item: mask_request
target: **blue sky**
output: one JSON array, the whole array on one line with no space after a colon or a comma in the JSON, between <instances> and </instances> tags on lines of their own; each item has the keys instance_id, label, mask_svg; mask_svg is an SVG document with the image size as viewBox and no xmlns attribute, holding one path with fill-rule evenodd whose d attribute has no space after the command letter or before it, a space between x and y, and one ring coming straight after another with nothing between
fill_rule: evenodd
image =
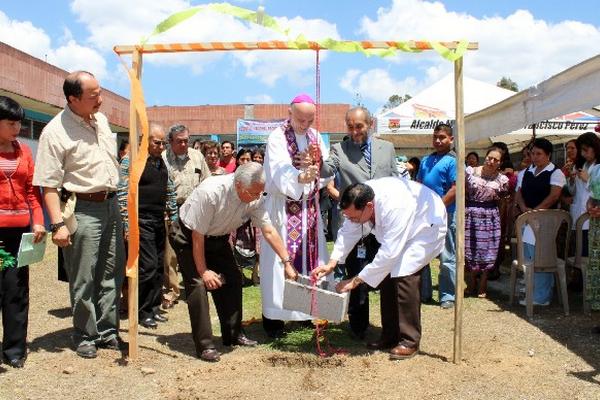
<instances>
[{"instance_id":1,"label":"blue sky","mask_svg":"<svg viewBox=\"0 0 600 400\"><path fill-rule=\"evenodd\" d=\"M310 38L393 40L426 39L443 40L466 39L479 42L481 50L468 53L465 59L465 75L494 84L503 75L511 77L522 88L526 88L600 52L600 21L597 17L597 2L589 1L553 2L537 0L523 1L482 1L448 0L438 2L415 0L319 1L245 0L230 3L254 10L260 5L283 26L290 27L294 35L301 33ZM112 49L115 44L133 44L171 13L203 2L188 0L145 1L141 0L31 0L27 1L1 1L0 6L0 40L67 70L82 68L95 72L104 87L128 97L128 80ZM148 105L182 105L260 103L287 103L298 92L314 93L315 62L313 52L286 52L284 52L145 56L143 81ZM354 103L358 98L373 111L379 109L391 94L414 94L452 71L452 65L433 53L413 55L404 54L388 59L352 54L329 53L322 55L321 74L321 102ZM223 15L202 13L160 37L155 41L179 41L254 40L275 38L274 34Z\"/></svg>"}]
</instances>

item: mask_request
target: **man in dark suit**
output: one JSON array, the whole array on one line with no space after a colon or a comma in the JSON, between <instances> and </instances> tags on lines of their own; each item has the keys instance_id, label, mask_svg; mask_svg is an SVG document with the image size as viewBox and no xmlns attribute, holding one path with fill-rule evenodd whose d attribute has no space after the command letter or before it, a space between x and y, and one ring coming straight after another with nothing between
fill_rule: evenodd
<instances>
[{"instance_id":1,"label":"man in dark suit","mask_svg":"<svg viewBox=\"0 0 600 400\"><path fill-rule=\"evenodd\" d=\"M335 175L339 186L329 194L336 200L340 199L339 194L352 184L363 183L368 180L384 177L400 175L397 167L394 147L392 143L372 137L368 134L373 125L373 119L369 111L363 107L353 107L346 114L346 125L350 139L333 145L328 159L324 161L322 176L330 176ZM353 336L359 339L364 339L369 320L368 286L364 282L351 291L348 312L351 331ZM348 278L356 276L366 264L372 261L380 245L370 232L364 232L363 237L353 249L346 259L345 266L345 272ZM339 225L331 228L337 231Z\"/></svg>"}]
</instances>

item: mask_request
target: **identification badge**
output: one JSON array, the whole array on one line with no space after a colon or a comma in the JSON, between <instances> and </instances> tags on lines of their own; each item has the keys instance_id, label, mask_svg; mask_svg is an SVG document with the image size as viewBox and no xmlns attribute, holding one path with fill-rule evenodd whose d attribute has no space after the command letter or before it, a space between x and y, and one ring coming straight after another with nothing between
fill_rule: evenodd
<instances>
[{"instance_id":1,"label":"identification badge","mask_svg":"<svg viewBox=\"0 0 600 400\"><path fill-rule=\"evenodd\" d=\"M360 259L365 259L366 257L366 246L362 244L357 247L357 258Z\"/></svg>"}]
</instances>

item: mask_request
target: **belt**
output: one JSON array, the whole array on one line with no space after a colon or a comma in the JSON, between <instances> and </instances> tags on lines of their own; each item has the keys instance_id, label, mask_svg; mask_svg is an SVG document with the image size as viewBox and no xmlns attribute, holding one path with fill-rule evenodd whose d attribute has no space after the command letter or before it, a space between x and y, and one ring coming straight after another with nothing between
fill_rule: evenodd
<instances>
[{"instance_id":1,"label":"belt","mask_svg":"<svg viewBox=\"0 0 600 400\"><path fill-rule=\"evenodd\" d=\"M230 235L231 234L224 234L226 235L214 236L207 235L206 234L205 239L210 240L228 240Z\"/></svg>"},{"instance_id":2,"label":"belt","mask_svg":"<svg viewBox=\"0 0 600 400\"><path fill-rule=\"evenodd\" d=\"M98 191L100 192L90 193L76 193L77 198L85 201L98 202L102 202L115 196L116 192L114 191Z\"/></svg>"}]
</instances>

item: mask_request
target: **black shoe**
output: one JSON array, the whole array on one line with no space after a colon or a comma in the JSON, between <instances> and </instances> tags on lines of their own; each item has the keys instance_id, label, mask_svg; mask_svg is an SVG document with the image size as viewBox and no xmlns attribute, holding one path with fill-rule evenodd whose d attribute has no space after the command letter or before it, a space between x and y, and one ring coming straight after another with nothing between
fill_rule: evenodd
<instances>
[{"instance_id":1,"label":"black shoe","mask_svg":"<svg viewBox=\"0 0 600 400\"><path fill-rule=\"evenodd\" d=\"M155 319L151 317L149 317L139 321L139 324L146 328L151 329L155 329L159 326L158 325Z\"/></svg>"},{"instance_id":2,"label":"black shoe","mask_svg":"<svg viewBox=\"0 0 600 400\"><path fill-rule=\"evenodd\" d=\"M120 337L115 337L107 341L98 343L97 347L110 350L123 350L127 348L128 347L128 343L124 342Z\"/></svg>"},{"instance_id":3,"label":"black shoe","mask_svg":"<svg viewBox=\"0 0 600 400\"><path fill-rule=\"evenodd\" d=\"M379 340L372 342L367 343L366 345L367 349L372 350L385 350L390 349L396 346L398 342L396 341L389 340L383 339L379 339Z\"/></svg>"},{"instance_id":4,"label":"black shoe","mask_svg":"<svg viewBox=\"0 0 600 400\"><path fill-rule=\"evenodd\" d=\"M89 358L87 359L96 358L97 356L97 349L95 345L87 343L83 343L77 346L76 353L77 355L83 358Z\"/></svg>"},{"instance_id":5,"label":"black shoe","mask_svg":"<svg viewBox=\"0 0 600 400\"><path fill-rule=\"evenodd\" d=\"M163 323L168 321L168 317L164 316L165 315L159 314L158 313L154 315L153 318L155 321Z\"/></svg>"},{"instance_id":6,"label":"black shoe","mask_svg":"<svg viewBox=\"0 0 600 400\"><path fill-rule=\"evenodd\" d=\"M220 354L216 349L212 348L211 349L207 349L203 350L199 356L199 358L205 361L212 362L218 362L220 359Z\"/></svg>"},{"instance_id":7,"label":"black shoe","mask_svg":"<svg viewBox=\"0 0 600 400\"><path fill-rule=\"evenodd\" d=\"M5 359L4 361L13 368L23 368L27 357L25 355L24 357L12 359Z\"/></svg>"},{"instance_id":8,"label":"black shoe","mask_svg":"<svg viewBox=\"0 0 600 400\"><path fill-rule=\"evenodd\" d=\"M278 329L274 330L267 330L265 331L268 337L272 339L279 339L285 337L286 334L284 330L282 329Z\"/></svg>"},{"instance_id":9,"label":"black shoe","mask_svg":"<svg viewBox=\"0 0 600 400\"><path fill-rule=\"evenodd\" d=\"M240 334L237 339L234 343L234 345L243 346L253 347L257 345L259 343L255 340L249 339L248 337L243 334Z\"/></svg>"}]
</instances>

